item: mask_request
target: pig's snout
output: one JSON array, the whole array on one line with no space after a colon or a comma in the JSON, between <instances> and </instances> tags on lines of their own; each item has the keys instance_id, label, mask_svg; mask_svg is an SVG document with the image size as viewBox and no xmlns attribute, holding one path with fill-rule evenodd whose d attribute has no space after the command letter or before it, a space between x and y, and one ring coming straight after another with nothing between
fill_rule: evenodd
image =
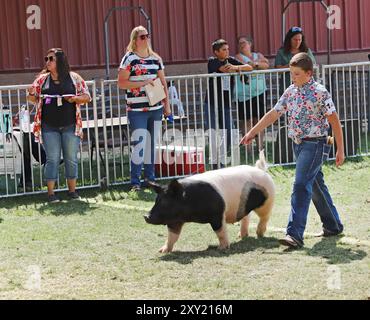
<instances>
[{"instance_id":1,"label":"pig's snout","mask_svg":"<svg viewBox=\"0 0 370 320\"><path fill-rule=\"evenodd\" d=\"M144 220L145 218L146 223L151 223L150 215L148 214L146 215L144 215Z\"/></svg>"},{"instance_id":2,"label":"pig's snout","mask_svg":"<svg viewBox=\"0 0 370 320\"><path fill-rule=\"evenodd\" d=\"M157 216L154 214L150 213L145 215L144 214L144 218L146 222L146 223L154 225L158 225L165 224L162 220L163 219L161 219Z\"/></svg>"}]
</instances>

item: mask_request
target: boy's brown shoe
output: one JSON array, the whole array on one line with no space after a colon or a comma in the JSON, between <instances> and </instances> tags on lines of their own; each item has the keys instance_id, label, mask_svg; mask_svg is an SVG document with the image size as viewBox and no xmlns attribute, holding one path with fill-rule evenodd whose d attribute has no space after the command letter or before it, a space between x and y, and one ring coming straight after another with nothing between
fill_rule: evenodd
<instances>
[{"instance_id":1,"label":"boy's brown shoe","mask_svg":"<svg viewBox=\"0 0 370 320\"><path fill-rule=\"evenodd\" d=\"M281 245L288 246L289 248L296 249L300 248L304 245L289 235L286 235L286 237L282 239L279 239L279 242Z\"/></svg>"},{"instance_id":2,"label":"boy's brown shoe","mask_svg":"<svg viewBox=\"0 0 370 320\"><path fill-rule=\"evenodd\" d=\"M342 234L342 230L341 232L332 232L326 229L323 229L323 231L317 234L316 237L328 237L337 236Z\"/></svg>"}]
</instances>

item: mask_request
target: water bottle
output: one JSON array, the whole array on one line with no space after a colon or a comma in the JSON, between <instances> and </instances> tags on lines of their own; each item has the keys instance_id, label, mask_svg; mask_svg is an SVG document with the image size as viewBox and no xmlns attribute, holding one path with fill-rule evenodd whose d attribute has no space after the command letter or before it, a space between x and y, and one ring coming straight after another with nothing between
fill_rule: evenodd
<instances>
[{"instance_id":1,"label":"water bottle","mask_svg":"<svg viewBox=\"0 0 370 320\"><path fill-rule=\"evenodd\" d=\"M166 119L169 123L173 123L174 122L174 118L172 114L171 114L167 116Z\"/></svg>"},{"instance_id":2,"label":"water bottle","mask_svg":"<svg viewBox=\"0 0 370 320\"><path fill-rule=\"evenodd\" d=\"M29 132L30 118L29 112L26 108L25 106L22 106L20 113L19 119L20 125L21 128L23 132Z\"/></svg>"}]
</instances>

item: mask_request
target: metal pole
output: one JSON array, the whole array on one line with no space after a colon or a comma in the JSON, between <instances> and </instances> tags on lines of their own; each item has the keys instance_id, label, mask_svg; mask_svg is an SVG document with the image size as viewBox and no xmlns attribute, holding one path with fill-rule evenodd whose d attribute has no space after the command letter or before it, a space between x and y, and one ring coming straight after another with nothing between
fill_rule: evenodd
<instances>
[{"instance_id":1,"label":"metal pole","mask_svg":"<svg viewBox=\"0 0 370 320\"><path fill-rule=\"evenodd\" d=\"M141 6L138 8L140 9L140 13L143 15L147 22L147 29L149 34L152 34L152 32L151 19L150 18Z\"/></svg>"},{"instance_id":2,"label":"metal pole","mask_svg":"<svg viewBox=\"0 0 370 320\"><path fill-rule=\"evenodd\" d=\"M286 29L286 15L285 13L291 4L291 1L289 1L287 5L283 8L282 17L282 41L284 44Z\"/></svg>"},{"instance_id":3,"label":"metal pole","mask_svg":"<svg viewBox=\"0 0 370 320\"><path fill-rule=\"evenodd\" d=\"M104 37L105 53L106 75L106 79L109 80L109 73L110 75L109 65L110 61L109 60L110 55L109 48L109 38L108 33L109 35L108 27L108 23L109 22L105 21L104 26Z\"/></svg>"},{"instance_id":4,"label":"metal pole","mask_svg":"<svg viewBox=\"0 0 370 320\"><path fill-rule=\"evenodd\" d=\"M93 113L94 127L95 151L96 157L97 175L98 175L97 179L98 179L97 183L101 188L101 183L102 183L101 179L100 158L99 142L98 129L98 114L97 109L96 88L96 82L94 79L93 84ZM86 129L89 130L89 129L90 128Z\"/></svg>"},{"instance_id":5,"label":"metal pole","mask_svg":"<svg viewBox=\"0 0 370 320\"><path fill-rule=\"evenodd\" d=\"M109 9L108 13L105 18L104 23L104 39L105 53L106 75L106 79L109 80L110 74L110 59L109 40L109 19L114 11L133 10L139 10L142 15L143 15L147 23L147 28L150 35L151 33L151 22L150 18L146 13L142 7L138 7L113 7Z\"/></svg>"},{"instance_id":6,"label":"metal pole","mask_svg":"<svg viewBox=\"0 0 370 320\"><path fill-rule=\"evenodd\" d=\"M328 7L324 1L325 0L289 0L287 5L284 8L282 12L282 31L283 43L285 39L286 15L285 13L289 7L292 3L297 3L308 2L312 1L312 5L313 4L320 1L321 4L325 9L327 13L328 17L329 17ZM328 65L331 61L331 28L328 28L327 35L328 56L327 54Z\"/></svg>"},{"instance_id":7,"label":"metal pole","mask_svg":"<svg viewBox=\"0 0 370 320\"><path fill-rule=\"evenodd\" d=\"M327 64L330 65L331 63L331 25L327 25L327 45L328 49L327 60ZM328 10L328 7L323 0L320 1L321 4L324 8L327 14L327 21L329 21L330 13Z\"/></svg>"},{"instance_id":8,"label":"metal pole","mask_svg":"<svg viewBox=\"0 0 370 320\"><path fill-rule=\"evenodd\" d=\"M331 46L332 44L331 37L331 30L332 29L328 28L328 56L327 58L329 66L331 63L331 48L332 50Z\"/></svg>"},{"instance_id":9,"label":"metal pole","mask_svg":"<svg viewBox=\"0 0 370 320\"><path fill-rule=\"evenodd\" d=\"M104 40L106 60L106 78L108 81L110 74L109 66L110 62L110 58L109 41L109 19L115 9L116 8L111 8L108 12L107 16L105 17L104 24Z\"/></svg>"},{"instance_id":10,"label":"metal pole","mask_svg":"<svg viewBox=\"0 0 370 320\"><path fill-rule=\"evenodd\" d=\"M285 39L286 22L286 17L285 13L283 13L282 28L282 43L284 43Z\"/></svg>"},{"instance_id":11,"label":"metal pole","mask_svg":"<svg viewBox=\"0 0 370 320\"><path fill-rule=\"evenodd\" d=\"M370 66L368 72L367 70L368 86L367 85L368 89L367 100L369 106L368 119L367 117L368 127L368 132L370 132ZM370 53L368 57L369 59L370 62ZM365 103L365 109L366 107L366 101ZM365 87L365 84L364 85Z\"/></svg>"}]
</instances>

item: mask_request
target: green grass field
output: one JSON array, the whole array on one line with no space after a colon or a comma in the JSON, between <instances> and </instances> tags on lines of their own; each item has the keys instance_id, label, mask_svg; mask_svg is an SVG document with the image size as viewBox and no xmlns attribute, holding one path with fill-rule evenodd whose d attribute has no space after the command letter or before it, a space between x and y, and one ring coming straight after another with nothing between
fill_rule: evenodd
<instances>
[{"instance_id":1,"label":"green grass field","mask_svg":"<svg viewBox=\"0 0 370 320\"><path fill-rule=\"evenodd\" d=\"M321 231L321 223L312 205L306 231L305 247L297 251L287 251L277 243L277 239L283 236L289 214L291 189L294 176L294 168L272 168L271 172L277 187L277 199L265 238L257 239L255 233L257 218L253 213L250 237L241 241L237 239L238 225L229 225L229 236L232 242L231 249L226 251L217 251L218 240L209 225L186 224L173 254L163 255L157 252L166 239L167 231L165 227L146 225L142 216L152 207L155 195L149 190L136 194L128 193L126 187L117 187L102 193L96 190L81 191L82 201L47 205L45 195L0 200L0 299L370 299L370 157L348 162L338 170L332 163L324 167L327 183L346 227L344 236L325 239L313 237L314 233Z\"/></svg>"}]
</instances>

